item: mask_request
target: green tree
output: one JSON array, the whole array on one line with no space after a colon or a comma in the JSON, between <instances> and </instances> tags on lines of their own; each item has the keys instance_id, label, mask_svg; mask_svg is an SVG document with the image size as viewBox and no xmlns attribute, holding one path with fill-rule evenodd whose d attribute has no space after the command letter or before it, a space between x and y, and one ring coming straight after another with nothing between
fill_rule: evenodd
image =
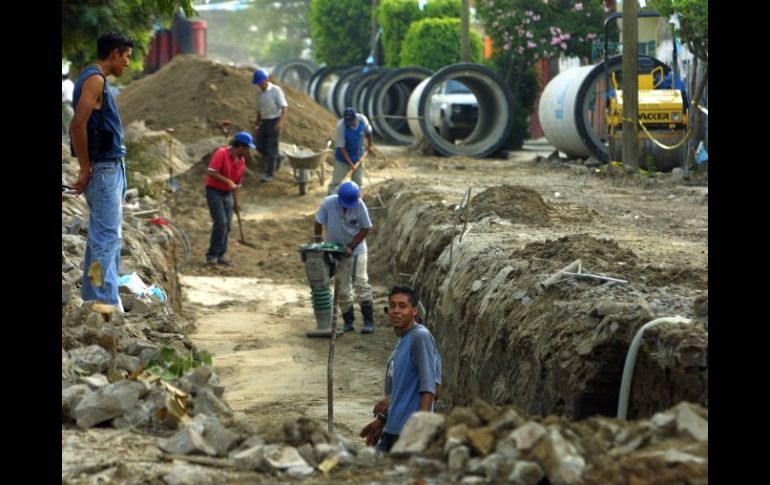
<instances>
[{"instance_id":1,"label":"green tree","mask_svg":"<svg viewBox=\"0 0 770 485\"><path fill-rule=\"evenodd\" d=\"M310 22L312 42L316 60L331 66L362 65L365 61L371 48L371 16L372 12L370 0L312 0L310 8Z\"/></svg>"},{"instance_id":2,"label":"green tree","mask_svg":"<svg viewBox=\"0 0 770 485\"><path fill-rule=\"evenodd\" d=\"M62 0L62 57L70 60L76 68L83 66L96 57L96 39L102 34L109 31L120 31L134 38L134 58L139 66L147 52L154 23L170 21L174 13L181 9L189 18L195 14L191 5L191 0Z\"/></svg>"},{"instance_id":3,"label":"green tree","mask_svg":"<svg viewBox=\"0 0 770 485\"><path fill-rule=\"evenodd\" d=\"M443 17L458 18L461 16L461 0L431 0L425 4L423 13L425 18L439 18Z\"/></svg>"},{"instance_id":4,"label":"green tree","mask_svg":"<svg viewBox=\"0 0 770 485\"><path fill-rule=\"evenodd\" d=\"M435 71L449 65L459 62L460 58L460 19L454 18L428 18L412 23L402 44L401 59L400 63L402 67L407 66L421 66ZM482 58L482 43L478 34L470 32L471 56L473 62L479 62Z\"/></svg>"},{"instance_id":5,"label":"green tree","mask_svg":"<svg viewBox=\"0 0 770 485\"><path fill-rule=\"evenodd\" d=\"M416 0L382 0L378 13L378 19L383 31L381 39L385 55L385 65L391 67L399 67L401 46L410 25L414 22L422 18L422 13L419 8Z\"/></svg>"},{"instance_id":6,"label":"green tree","mask_svg":"<svg viewBox=\"0 0 770 485\"><path fill-rule=\"evenodd\" d=\"M604 15L604 8L601 0L476 0L477 15L494 44L491 63L511 87L515 106L514 115L526 119L522 114L532 114L534 97L527 95L534 76L533 69L538 60L563 56L590 57L592 43L600 37ZM526 133L514 132L511 139L522 141ZM527 125L517 125L514 131Z\"/></svg>"}]
</instances>

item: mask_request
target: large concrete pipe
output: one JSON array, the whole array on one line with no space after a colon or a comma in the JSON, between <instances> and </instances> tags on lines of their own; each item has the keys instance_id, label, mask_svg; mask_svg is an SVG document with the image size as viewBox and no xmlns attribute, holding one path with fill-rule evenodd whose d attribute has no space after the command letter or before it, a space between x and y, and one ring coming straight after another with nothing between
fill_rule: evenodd
<instances>
[{"instance_id":1,"label":"large concrete pipe","mask_svg":"<svg viewBox=\"0 0 770 485\"><path fill-rule=\"evenodd\" d=\"M273 70L271 74L275 77L279 79L285 84L303 92L307 90L308 83L318 69L318 67L313 61L301 59L291 59L279 63Z\"/></svg>"},{"instance_id":2,"label":"large concrete pipe","mask_svg":"<svg viewBox=\"0 0 770 485\"><path fill-rule=\"evenodd\" d=\"M407 107L410 94L419 83L430 76L432 72L428 69L419 67L408 67L393 70L382 77L368 92L364 104L376 133L389 143L401 145L410 144L415 140L406 121Z\"/></svg>"},{"instance_id":3,"label":"large concrete pipe","mask_svg":"<svg viewBox=\"0 0 770 485\"><path fill-rule=\"evenodd\" d=\"M390 71L390 68L376 67L365 67L366 72L354 79L350 84L345 94L345 106L353 106L356 111L365 115L364 106L365 97L369 89L373 86L376 81Z\"/></svg>"},{"instance_id":4,"label":"large concrete pipe","mask_svg":"<svg viewBox=\"0 0 770 485\"><path fill-rule=\"evenodd\" d=\"M311 96L315 99L317 103L324 107L331 112L334 112L330 100L333 88L342 73L351 68L347 67L337 67L335 68L323 68L316 73L311 81L311 85L312 91Z\"/></svg>"},{"instance_id":5,"label":"large concrete pipe","mask_svg":"<svg viewBox=\"0 0 770 485\"><path fill-rule=\"evenodd\" d=\"M604 62L591 66L585 66L568 70L559 74L550 81L542 93L538 110L539 120L545 136L551 145L571 157L587 157L592 156L605 163L609 161L605 110L604 101L606 97ZM609 75L617 73L619 83L622 69L622 55L608 59L607 68ZM652 62L654 66L665 66L661 61L647 56L639 56L640 62Z\"/></svg>"},{"instance_id":6,"label":"large concrete pipe","mask_svg":"<svg viewBox=\"0 0 770 485\"><path fill-rule=\"evenodd\" d=\"M430 80L430 78L426 78L418 84L412 92L409 98L407 108L407 119L408 125L413 136L416 141L421 139L424 137L419 119L420 115L419 110L419 101L425 87Z\"/></svg>"},{"instance_id":7,"label":"large concrete pipe","mask_svg":"<svg viewBox=\"0 0 770 485\"><path fill-rule=\"evenodd\" d=\"M345 71L343 71L334 86L330 96L331 103L333 110L331 111L339 117L342 117L345 107L345 99L348 88L350 87L353 81L364 74L365 66L357 66Z\"/></svg>"},{"instance_id":8,"label":"large concrete pipe","mask_svg":"<svg viewBox=\"0 0 770 485\"><path fill-rule=\"evenodd\" d=\"M510 89L503 79L487 68L480 65L469 63L460 63L443 68L434 74L424 88L419 100L420 126L424 136L437 152L446 156L456 155L483 158L491 155L500 150L507 141L513 126L513 101ZM465 138L454 143L442 137L432 125L431 114L431 104L433 96L437 94L443 84L453 79L463 84L472 92L478 103L478 117L473 131Z\"/></svg>"},{"instance_id":9,"label":"large concrete pipe","mask_svg":"<svg viewBox=\"0 0 770 485\"><path fill-rule=\"evenodd\" d=\"M326 66L322 66L314 73L310 80L308 84L306 94L311 97L315 99L315 94L316 88L318 84L326 75L332 68Z\"/></svg>"}]
</instances>

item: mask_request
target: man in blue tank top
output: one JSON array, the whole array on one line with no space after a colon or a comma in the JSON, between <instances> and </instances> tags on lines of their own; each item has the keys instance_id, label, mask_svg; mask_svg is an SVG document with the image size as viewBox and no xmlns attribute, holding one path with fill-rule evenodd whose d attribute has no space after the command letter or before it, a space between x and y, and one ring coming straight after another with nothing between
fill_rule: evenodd
<instances>
[{"instance_id":1,"label":"man in blue tank top","mask_svg":"<svg viewBox=\"0 0 770 485\"><path fill-rule=\"evenodd\" d=\"M390 381L390 389L386 389L386 395L390 390L390 398L387 405L387 413L381 413L361 431L360 436L367 439L367 444L372 444L369 437L379 435L378 450L388 452L396 442L406 422L413 413L419 411L432 412L436 385L441 379L437 374L440 370L435 342L429 330L421 324L416 323L419 301L416 293L411 287L393 287L389 296L388 314L399 339L387 369L386 381Z\"/></svg>"},{"instance_id":2,"label":"man in blue tank top","mask_svg":"<svg viewBox=\"0 0 770 485\"><path fill-rule=\"evenodd\" d=\"M120 266L122 209L126 188L125 165L124 158L126 154L123 129L115 100L109 89L108 75L122 76L132 57L133 41L124 34L110 31L97 39L97 61L83 70L78 77L73 94L74 116L69 128L73 151L78 160L80 167L78 179L73 185L76 194L84 193L89 207L88 234L83 266L84 272L81 294L84 302L97 301L115 306L122 312L122 306L118 293L118 274Z\"/></svg>"}]
</instances>

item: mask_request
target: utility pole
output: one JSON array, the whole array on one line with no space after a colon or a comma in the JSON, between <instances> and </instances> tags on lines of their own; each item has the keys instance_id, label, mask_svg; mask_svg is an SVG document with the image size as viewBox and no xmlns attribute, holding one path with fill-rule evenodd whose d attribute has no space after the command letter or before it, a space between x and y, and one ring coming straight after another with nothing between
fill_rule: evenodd
<instances>
[{"instance_id":1,"label":"utility pole","mask_svg":"<svg viewBox=\"0 0 770 485\"><path fill-rule=\"evenodd\" d=\"M378 18L378 12L379 0L372 0L372 16L371 20L372 30L371 35L372 43L372 47L371 54L374 59L374 64L377 65L378 64L377 53L378 33L379 29Z\"/></svg>"},{"instance_id":2,"label":"utility pole","mask_svg":"<svg viewBox=\"0 0 770 485\"><path fill-rule=\"evenodd\" d=\"M460 62L470 62L469 27L469 6L470 0L462 0L461 15L461 39Z\"/></svg>"},{"instance_id":3,"label":"utility pole","mask_svg":"<svg viewBox=\"0 0 770 485\"><path fill-rule=\"evenodd\" d=\"M640 167L639 161L638 114L638 15L638 0L625 0L623 4L623 33L622 37L623 45L622 71L623 129L623 145L622 160L624 165L636 168Z\"/></svg>"}]
</instances>

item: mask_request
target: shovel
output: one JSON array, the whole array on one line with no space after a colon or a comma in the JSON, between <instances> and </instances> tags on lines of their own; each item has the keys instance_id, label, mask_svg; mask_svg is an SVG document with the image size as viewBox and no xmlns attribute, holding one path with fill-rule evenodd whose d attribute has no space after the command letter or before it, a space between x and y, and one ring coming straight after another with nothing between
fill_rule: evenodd
<instances>
[{"instance_id":1,"label":"shovel","mask_svg":"<svg viewBox=\"0 0 770 485\"><path fill-rule=\"evenodd\" d=\"M237 218L239 227L240 235L240 239L237 241L241 244L252 248L257 249L255 245L252 243L245 241L244 233L243 232L241 219L239 210L237 210L236 213Z\"/></svg>"}]
</instances>

